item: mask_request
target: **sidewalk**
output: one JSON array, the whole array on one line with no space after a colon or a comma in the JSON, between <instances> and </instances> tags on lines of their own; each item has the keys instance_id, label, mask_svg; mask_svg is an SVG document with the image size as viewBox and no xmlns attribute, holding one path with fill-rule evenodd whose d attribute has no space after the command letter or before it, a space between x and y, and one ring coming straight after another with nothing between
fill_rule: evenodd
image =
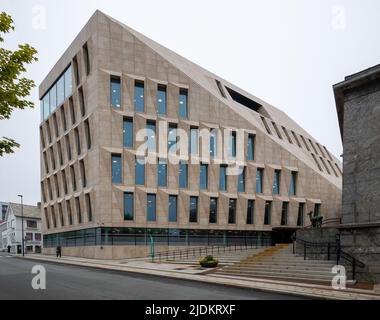
<instances>
[{"instance_id":1,"label":"sidewalk","mask_svg":"<svg viewBox=\"0 0 380 320\"><path fill-rule=\"evenodd\" d=\"M219 275L209 273L209 271L194 265L189 265L166 263L151 263L149 259L108 260L100 260L72 257L68 257L56 258L55 256L39 255L29 255L17 258L46 262L101 269L124 272L134 273L173 278L184 280L196 281L258 290L269 292L273 292L293 295L317 299L358 300L380 300L380 293L373 291L347 288L347 290L333 290L330 286L270 280Z\"/></svg>"}]
</instances>

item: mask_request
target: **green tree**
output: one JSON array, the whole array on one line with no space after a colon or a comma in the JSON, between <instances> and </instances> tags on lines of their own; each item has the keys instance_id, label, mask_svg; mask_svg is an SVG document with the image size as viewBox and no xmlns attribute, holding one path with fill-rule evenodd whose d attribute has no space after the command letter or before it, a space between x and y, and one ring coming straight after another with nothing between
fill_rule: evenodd
<instances>
[{"instance_id":1,"label":"green tree","mask_svg":"<svg viewBox=\"0 0 380 320\"><path fill-rule=\"evenodd\" d=\"M18 46L18 50L13 51L0 47L0 120L10 119L13 110L18 109L33 108L35 104L27 99L31 90L35 85L34 81L26 78L21 75L26 71L26 65L38 60L36 56L37 52L36 49L27 44L22 44ZM0 46L4 41L4 35L11 32L15 29L12 17L4 12L0 12ZM17 142L10 138L3 137L0 141L0 157L4 155L4 154L13 153L15 148L19 148L20 146Z\"/></svg>"}]
</instances>

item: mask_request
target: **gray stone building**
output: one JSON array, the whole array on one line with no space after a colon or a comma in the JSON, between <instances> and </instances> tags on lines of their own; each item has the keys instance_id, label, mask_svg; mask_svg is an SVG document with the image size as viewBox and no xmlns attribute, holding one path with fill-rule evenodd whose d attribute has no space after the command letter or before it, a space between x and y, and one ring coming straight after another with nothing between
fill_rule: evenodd
<instances>
[{"instance_id":1,"label":"gray stone building","mask_svg":"<svg viewBox=\"0 0 380 320\"><path fill-rule=\"evenodd\" d=\"M151 238L157 251L186 246L287 242L294 231L307 223L307 214L322 215L327 219L340 217L342 173L341 164L328 150L283 112L267 103L193 63L97 10L41 84L39 90L41 102L41 178L44 249L46 253L53 253L57 245L63 245L63 254L102 258L118 258L148 255Z\"/></svg>"}]
</instances>

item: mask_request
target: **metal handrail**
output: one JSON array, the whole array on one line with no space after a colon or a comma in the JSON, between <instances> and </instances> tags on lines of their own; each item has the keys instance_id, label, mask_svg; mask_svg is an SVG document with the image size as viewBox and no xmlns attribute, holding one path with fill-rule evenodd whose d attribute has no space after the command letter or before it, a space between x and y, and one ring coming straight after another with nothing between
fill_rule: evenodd
<instances>
[{"instance_id":1,"label":"metal handrail","mask_svg":"<svg viewBox=\"0 0 380 320\"><path fill-rule=\"evenodd\" d=\"M322 227L328 225L337 224L341 224L342 220L341 218L331 218L329 219L323 220L321 225ZM312 228L312 224L305 226L304 227L299 229L299 230L308 229Z\"/></svg>"},{"instance_id":2,"label":"metal handrail","mask_svg":"<svg viewBox=\"0 0 380 320\"><path fill-rule=\"evenodd\" d=\"M295 243L299 242L299 243L303 245L304 257L305 261L307 257L307 247L327 248L327 260L331 260L332 249L335 248L336 258L336 264L339 265L341 258L342 258L352 265L352 279L355 280L356 276L356 267L363 268L366 266L364 263L347 252L341 249L340 239L338 240L334 243L335 242L312 242L305 240L297 238L296 233L294 233L292 237L293 241L293 252L295 255Z\"/></svg>"}]
</instances>

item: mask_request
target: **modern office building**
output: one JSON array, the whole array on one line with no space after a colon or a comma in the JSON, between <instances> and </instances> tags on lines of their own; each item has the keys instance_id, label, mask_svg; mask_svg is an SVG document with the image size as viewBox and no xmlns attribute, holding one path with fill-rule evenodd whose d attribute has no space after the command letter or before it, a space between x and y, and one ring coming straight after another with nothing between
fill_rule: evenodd
<instances>
[{"instance_id":1,"label":"modern office building","mask_svg":"<svg viewBox=\"0 0 380 320\"><path fill-rule=\"evenodd\" d=\"M58 244L63 247L63 254L102 258L118 258L148 255L150 243L154 245L156 251L191 245L221 245L237 243L261 243L288 241L293 231L308 223L307 214L322 215L325 219L340 217L342 173L340 161L283 112L162 46L101 12L97 11L65 52L40 86L41 112L41 178L44 251L52 254Z\"/></svg>"}]
</instances>

